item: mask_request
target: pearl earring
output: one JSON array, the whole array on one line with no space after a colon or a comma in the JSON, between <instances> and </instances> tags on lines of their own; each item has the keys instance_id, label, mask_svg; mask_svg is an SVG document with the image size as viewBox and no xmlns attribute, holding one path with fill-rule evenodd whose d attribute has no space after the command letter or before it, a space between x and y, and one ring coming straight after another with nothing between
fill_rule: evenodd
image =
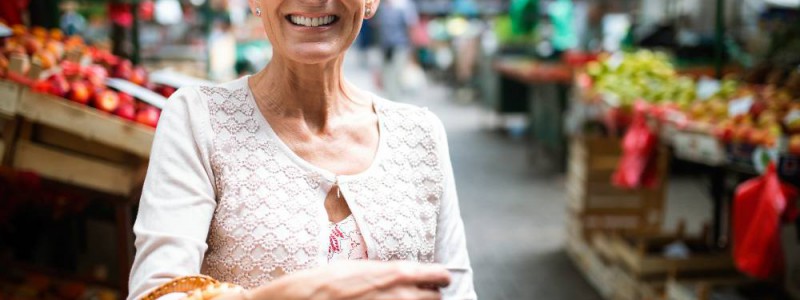
<instances>
[{"instance_id":1,"label":"pearl earring","mask_svg":"<svg viewBox=\"0 0 800 300\"><path fill-rule=\"evenodd\" d=\"M367 16L368 17L372 15L372 2L368 2L366 6L365 16Z\"/></svg>"},{"instance_id":2,"label":"pearl earring","mask_svg":"<svg viewBox=\"0 0 800 300\"><path fill-rule=\"evenodd\" d=\"M256 8L255 13L255 15L260 17L261 15L261 10L260 8Z\"/></svg>"}]
</instances>

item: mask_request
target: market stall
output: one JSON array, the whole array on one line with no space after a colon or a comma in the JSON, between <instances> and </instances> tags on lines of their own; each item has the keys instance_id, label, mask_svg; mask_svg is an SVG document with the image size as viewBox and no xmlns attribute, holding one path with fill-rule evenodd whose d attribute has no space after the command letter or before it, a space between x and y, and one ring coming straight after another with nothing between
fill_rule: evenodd
<instances>
[{"instance_id":1,"label":"market stall","mask_svg":"<svg viewBox=\"0 0 800 300\"><path fill-rule=\"evenodd\" d=\"M782 80L756 85L734 80L697 79L679 74L662 54L644 50L629 54L604 55L599 62L587 64L586 73L577 73L572 112L580 115L579 136L622 136L620 140L609 140L589 146L585 145L587 137L572 141L568 178L568 190L591 185L590 177L575 175L585 173L585 151L597 156L611 144L623 145L613 153L621 156L605 160L605 165L614 169L597 176L604 179L597 185L618 193L647 189L663 190L656 184L646 184L647 178L664 178L662 156L666 150L655 145L662 144L672 149L676 157L706 166L711 183L709 191L714 201L711 225L700 237L686 239L681 232L664 236L659 225L649 227L636 222L622 222L622 207L658 219L663 213L648 213L647 208L631 207L629 203L608 203L612 209L599 212L612 231L592 227L599 223L586 215L593 212L591 205L570 206L583 230L572 234L579 237L567 246L579 265L597 285L607 287L601 293L611 299L639 299L654 291L664 291L667 277L680 282L685 275L707 281L720 277L744 283L773 276L782 276L783 267L771 269L773 273L753 273L742 247L757 247L780 241L780 223L765 226L763 215L758 219L746 212L776 200L777 217L795 223L798 203L793 186L798 183L797 162L798 150L795 111L799 73L791 71ZM636 296L619 295L627 287L607 288L616 277L617 267L627 274L648 280L636 282L636 287L651 287ZM585 195L604 195L598 192L569 194L570 201L594 201ZM770 180L784 183L784 190L767 191L761 184ZM781 257L778 249L776 254L752 253L769 264L770 257ZM660 267L660 275L654 280L642 271ZM626 254L625 243L638 250L640 254ZM776 292L776 285L765 284L760 288ZM749 231L750 226L762 226L763 232ZM648 257L651 249L665 252ZM748 194L749 189L757 189L759 196ZM753 241L753 235L762 237L758 242ZM623 201L618 194L611 199ZM593 121L597 126L586 126Z\"/></svg>"},{"instance_id":2,"label":"market stall","mask_svg":"<svg viewBox=\"0 0 800 300\"><path fill-rule=\"evenodd\" d=\"M116 299L125 294L132 253L132 215L137 204L161 108L165 106L167 97L186 82L203 83L199 80L187 80L185 76L174 76L164 79L164 72L149 73L143 68L97 47L85 43L80 37L63 35L60 31L14 25L12 36L5 39L0 54L0 117L2 129L0 180L1 213L0 226L0 247L0 298L9 295L39 297ZM45 250L49 243L62 244L53 248L60 251ZM40 212L50 211L53 215L42 219ZM103 248L98 239L109 239ZM92 249L83 249L87 245L94 245Z\"/></svg>"}]
</instances>

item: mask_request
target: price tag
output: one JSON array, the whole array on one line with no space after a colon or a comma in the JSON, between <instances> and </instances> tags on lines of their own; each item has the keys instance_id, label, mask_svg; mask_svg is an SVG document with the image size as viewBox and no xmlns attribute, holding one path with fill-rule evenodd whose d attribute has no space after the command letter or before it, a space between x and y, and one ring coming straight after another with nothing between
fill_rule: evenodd
<instances>
[{"instance_id":1,"label":"price tag","mask_svg":"<svg viewBox=\"0 0 800 300\"><path fill-rule=\"evenodd\" d=\"M607 61L606 63L608 66L610 70L614 70L618 69L621 64L623 63L624 59L624 55L620 52L615 52Z\"/></svg>"},{"instance_id":2,"label":"price tag","mask_svg":"<svg viewBox=\"0 0 800 300\"><path fill-rule=\"evenodd\" d=\"M675 133L672 137L672 141L675 151L675 156L690 161L696 162L713 166L718 166L724 164L726 160L725 150L719 141L715 138L708 135L681 131Z\"/></svg>"},{"instance_id":3,"label":"price tag","mask_svg":"<svg viewBox=\"0 0 800 300\"><path fill-rule=\"evenodd\" d=\"M752 96L745 97L730 101L728 107L728 113L730 117L734 117L740 115L748 113L754 102L754 100Z\"/></svg>"},{"instance_id":4,"label":"price tag","mask_svg":"<svg viewBox=\"0 0 800 300\"><path fill-rule=\"evenodd\" d=\"M800 110L796 109L793 109L788 112L783 121L785 125L790 126L792 123L800 121Z\"/></svg>"},{"instance_id":5,"label":"price tag","mask_svg":"<svg viewBox=\"0 0 800 300\"><path fill-rule=\"evenodd\" d=\"M615 108L620 106L621 102L620 97L615 94L605 92L607 93L602 93L602 100L608 105Z\"/></svg>"},{"instance_id":6,"label":"price tag","mask_svg":"<svg viewBox=\"0 0 800 300\"><path fill-rule=\"evenodd\" d=\"M697 84L696 91L698 98L702 100L706 100L718 92L721 88L721 83L717 80L705 77L701 78Z\"/></svg>"}]
</instances>

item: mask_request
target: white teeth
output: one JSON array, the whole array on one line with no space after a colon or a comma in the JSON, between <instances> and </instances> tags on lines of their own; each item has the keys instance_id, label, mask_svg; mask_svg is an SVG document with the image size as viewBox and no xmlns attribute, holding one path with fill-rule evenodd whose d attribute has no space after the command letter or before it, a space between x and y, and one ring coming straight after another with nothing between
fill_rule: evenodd
<instances>
[{"instance_id":1,"label":"white teeth","mask_svg":"<svg viewBox=\"0 0 800 300\"><path fill-rule=\"evenodd\" d=\"M335 20L335 16L328 16L316 18L311 18L299 16L290 16L290 21L296 25L304 26L309 27L315 27L329 25Z\"/></svg>"}]
</instances>

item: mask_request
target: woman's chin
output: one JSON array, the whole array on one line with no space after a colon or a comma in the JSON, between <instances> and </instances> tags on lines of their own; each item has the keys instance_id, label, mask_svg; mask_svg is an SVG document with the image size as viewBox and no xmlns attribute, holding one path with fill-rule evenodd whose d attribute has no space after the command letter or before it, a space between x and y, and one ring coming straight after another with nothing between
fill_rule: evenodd
<instances>
[{"instance_id":1,"label":"woman's chin","mask_svg":"<svg viewBox=\"0 0 800 300\"><path fill-rule=\"evenodd\" d=\"M305 64L315 64L324 63L337 58L343 54L345 50L341 50L335 47L316 44L318 45L305 45L297 47L291 47L287 56L290 60Z\"/></svg>"}]
</instances>

